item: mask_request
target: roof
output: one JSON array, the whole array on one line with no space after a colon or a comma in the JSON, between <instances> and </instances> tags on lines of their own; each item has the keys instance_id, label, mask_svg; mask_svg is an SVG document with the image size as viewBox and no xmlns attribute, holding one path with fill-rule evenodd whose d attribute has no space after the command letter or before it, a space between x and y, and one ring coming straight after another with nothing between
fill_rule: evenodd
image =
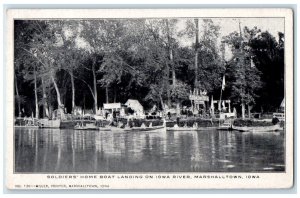
<instances>
[{"instance_id":1,"label":"roof","mask_svg":"<svg viewBox=\"0 0 300 198\"><path fill-rule=\"evenodd\" d=\"M117 109L121 108L121 103L105 103L104 105L103 103L104 109Z\"/></svg>"},{"instance_id":2,"label":"roof","mask_svg":"<svg viewBox=\"0 0 300 198\"><path fill-rule=\"evenodd\" d=\"M285 108L285 98L284 98L281 103L280 107Z\"/></svg>"},{"instance_id":3,"label":"roof","mask_svg":"<svg viewBox=\"0 0 300 198\"><path fill-rule=\"evenodd\" d=\"M130 99L129 98L125 104L125 105L129 107L135 111L143 111L144 109L143 107L138 100Z\"/></svg>"}]
</instances>

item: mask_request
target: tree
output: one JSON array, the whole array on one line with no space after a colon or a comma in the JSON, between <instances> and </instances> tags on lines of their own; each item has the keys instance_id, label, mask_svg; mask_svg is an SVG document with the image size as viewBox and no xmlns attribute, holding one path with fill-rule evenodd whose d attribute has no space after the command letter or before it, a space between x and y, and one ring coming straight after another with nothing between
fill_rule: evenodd
<instances>
[{"instance_id":1,"label":"tree","mask_svg":"<svg viewBox=\"0 0 300 198\"><path fill-rule=\"evenodd\" d=\"M174 52L177 42L174 37L177 35L176 28L177 20L173 19L150 19L145 22L145 24L148 38L145 46L148 49L144 50L147 54L146 54L146 63L151 65L149 66L155 65L154 71L157 71L157 69L162 71L164 75L163 75L161 80L163 88L166 92L166 96L168 107L172 106L171 105L171 91L176 85L176 70L174 60ZM172 87L170 81L170 75L171 76L172 85Z\"/></svg>"},{"instance_id":2,"label":"tree","mask_svg":"<svg viewBox=\"0 0 300 198\"><path fill-rule=\"evenodd\" d=\"M262 87L258 93L260 97L257 102L261 109L267 111L276 111L280 105L281 102L284 97L284 45L283 34L279 32L278 37L278 43L275 38L268 32L263 32L250 40L249 43L253 56L253 61L257 68L261 73L261 80L264 82Z\"/></svg>"},{"instance_id":3,"label":"tree","mask_svg":"<svg viewBox=\"0 0 300 198\"><path fill-rule=\"evenodd\" d=\"M181 35L185 35L189 38L195 38L195 43L193 44L195 56L194 54L194 87L207 90L210 94L220 87L220 83L222 80L222 75L221 75L224 70L224 66L222 63L219 51L217 45L217 40L219 33L220 27L214 23L211 19L203 19L201 22L201 28L199 28L199 19L194 19L194 21L190 20L186 20L186 26L185 30L181 32Z\"/></svg>"},{"instance_id":4,"label":"tree","mask_svg":"<svg viewBox=\"0 0 300 198\"><path fill-rule=\"evenodd\" d=\"M67 21L63 23L58 23L57 26L57 34L61 38L62 44L63 45L59 46L57 50L59 51L60 57L60 68L67 72L69 74L71 83L72 96L71 109L72 113L76 105L75 102L76 95L75 82L75 74L74 74L76 70L82 63L82 55L81 51L78 47L76 42L79 35L79 23L78 21L70 20L72 21Z\"/></svg>"},{"instance_id":5,"label":"tree","mask_svg":"<svg viewBox=\"0 0 300 198\"><path fill-rule=\"evenodd\" d=\"M88 45L86 48L86 50L91 58L91 69L93 76L93 90L94 106L95 112L97 112L98 106L98 102L97 79L97 73L103 72L107 67L107 65L111 66L111 57L115 57L116 51L120 46L123 37L122 36L122 22L118 20L95 20L91 21L82 21L81 25L82 25L83 29L81 32L81 37L86 41ZM106 84L106 88L107 88L114 79L109 79ZM105 77L111 77L109 74ZM106 62L106 64L102 63ZM101 83L101 81L98 82Z\"/></svg>"},{"instance_id":6,"label":"tree","mask_svg":"<svg viewBox=\"0 0 300 198\"><path fill-rule=\"evenodd\" d=\"M59 64L60 61L58 52L59 52L58 48L61 44L59 39L57 35L60 33L58 28L57 21L34 21L20 21L20 29L15 31L20 31L21 36L15 39L16 46L16 50L22 51L22 53L18 53L21 57L25 54L30 58L22 58L19 60L25 61L28 59L33 61L32 64L28 64L28 69L33 72L34 79L35 85L36 111L36 116L38 116L37 82L38 77L42 79L42 84L46 81L43 79L50 79L55 89L57 100L58 109L61 111L63 106L61 100L61 95L57 84L56 73L59 69L60 65ZM45 93L43 93L43 100L45 100Z\"/></svg>"},{"instance_id":7,"label":"tree","mask_svg":"<svg viewBox=\"0 0 300 198\"><path fill-rule=\"evenodd\" d=\"M248 105L248 115L250 118L250 106L254 105L257 97L257 91L260 89L261 85L260 73L256 66L252 64L252 53L251 48L249 45L249 41L259 34L260 30L256 28L251 30L245 27L242 34L241 27L239 32L234 32L224 38L224 42L226 42L231 48L233 56L231 61L229 61L227 68L227 74L228 76L227 81L230 88L230 97L233 101L234 104L242 106L242 118L245 119L245 105Z\"/></svg>"},{"instance_id":8,"label":"tree","mask_svg":"<svg viewBox=\"0 0 300 198\"><path fill-rule=\"evenodd\" d=\"M16 53L15 62L15 69L19 69L23 75L24 79L29 81L33 81L34 83L35 108L35 117L38 118L39 116L39 112L37 84L37 63L35 62L34 55L35 55L31 45L34 40L34 37L42 33L41 26L36 22L31 23L26 21L15 21L15 55ZM16 74L17 70L15 70L15 84L17 97L16 97L18 105L19 112L19 116L21 116L21 112L20 103L24 100L19 94L17 83L17 79Z\"/></svg>"}]
</instances>

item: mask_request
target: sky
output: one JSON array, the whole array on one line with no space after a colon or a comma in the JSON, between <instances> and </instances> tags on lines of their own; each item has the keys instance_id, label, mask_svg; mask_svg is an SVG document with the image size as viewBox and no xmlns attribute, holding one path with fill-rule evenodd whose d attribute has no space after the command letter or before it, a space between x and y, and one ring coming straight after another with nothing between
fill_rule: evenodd
<instances>
[{"instance_id":1,"label":"sky","mask_svg":"<svg viewBox=\"0 0 300 198\"><path fill-rule=\"evenodd\" d=\"M219 32L220 34L217 40L217 46L219 47L221 44L222 36L226 36L235 31L239 32L239 24L240 22L242 30L246 26L251 29L255 26L263 32L267 31L276 38L278 42L278 32L284 33L284 18L209 18L212 19L214 24L219 26L220 28ZM192 46L192 44L195 40L195 38L182 37L177 39L179 39L182 46ZM186 21L189 19L179 19L177 25L177 32L179 32L186 28ZM225 59L228 60L233 56L229 47L230 46L225 46ZM79 38L77 41L79 46L86 48L86 42ZM203 23L200 17L199 24L199 36L201 39L202 33L203 35L201 28Z\"/></svg>"},{"instance_id":2,"label":"sky","mask_svg":"<svg viewBox=\"0 0 300 198\"><path fill-rule=\"evenodd\" d=\"M284 33L284 18L212 18L213 21L215 25L219 25L220 29L219 31L220 35L218 39L218 46L220 46L221 42L221 37L226 36L235 31L239 32L239 21L241 24L241 28L245 27L246 26L251 29L256 26L256 27L262 31L262 32L267 31L276 38L277 42L278 40L278 32L280 32ZM225 46L225 60L229 60L232 56L231 52L228 46ZM192 41L193 42L194 42L194 38L191 39L185 38L182 45L191 46ZM185 26L185 21L187 20L180 20L178 25L178 29L183 29ZM203 26L202 25L202 20L199 20L199 27ZM200 32L199 37L201 37L201 29L200 27Z\"/></svg>"},{"instance_id":3,"label":"sky","mask_svg":"<svg viewBox=\"0 0 300 198\"><path fill-rule=\"evenodd\" d=\"M221 36L226 35L227 35L233 31L238 31L239 29L239 20L241 24L241 27L247 26L251 29L256 26L263 31L269 31L274 37L278 38L278 32L284 32L284 19L282 18L243 18L237 19L229 18L223 19L214 19L213 21L220 25L220 32Z\"/></svg>"}]
</instances>

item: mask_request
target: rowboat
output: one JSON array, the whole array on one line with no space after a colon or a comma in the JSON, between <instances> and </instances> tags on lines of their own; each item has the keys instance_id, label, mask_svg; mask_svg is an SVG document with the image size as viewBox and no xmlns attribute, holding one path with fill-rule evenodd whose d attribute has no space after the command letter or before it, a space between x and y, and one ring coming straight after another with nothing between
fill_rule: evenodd
<instances>
[{"instance_id":1,"label":"rowboat","mask_svg":"<svg viewBox=\"0 0 300 198\"><path fill-rule=\"evenodd\" d=\"M204 131L211 130L215 130L218 128L216 127L196 127L198 128L194 127L167 127L166 130L169 131Z\"/></svg>"},{"instance_id":2,"label":"rowboat","mask_svg":"<svg viewBox=\"0 0 300 198\"><path fill-rule=\"evenodd\" d=\"M217 128L219 130L224 130L229 131L227 130L232 130L232 120L228 119L229 120L224 120L226 121Z\"/></svg>"},{"instance_id":3,"label":"rowboat","mask_svg":"<svg viewBox=\"0 0 300 198\"><path fill-rule=\"evenodd\" d=\"M38 126L41 128L60 128L61 120L57 119L59 120L40 119L38 122Z\"/></svg>"},{"instance_id":4,"label":"rowboat","mask_svg":"<svg viewBox=\"0 0 300 198\"><path fill-rule=\"evenodd\" d=\"M125 131L129 132L133 131L132 132L138 131L136 132L151 132L149 131L154 132L165 131L166 127L164 126L154 126L152 127L138 127L124 128Z\"/></svg>"},{"instance_id":5,"label":"rowboat","mask_svg":"<svg viewBox=\"0 0 300 198\"><path fill-rule=\"evenodd\" d=\"M237 126L232 126L232 129L235 130L243 132L265 132L276 131L283 130L283 128L278 124L270 126L255 126L251 127L245 126L241 127Z\"/></svg>"},{"instance_id":6,"label":"rowboat","mask_svg":"<svg viewBox=\"0 0 300 198\"><path fill-rule=\"evenodd\" d=\"M97 130L100 128L93 123L85 123L87 124L83 125L78 124L74 126L74 130Z\"/></svg>"},{"instance_id":7,"label":"rowboat","mask_svg":"<svg viewBox=\"0 0 300 198\"><path fill-rule=\"evenodd\" d=\"M122 128L111 126L107 126L109 127L99 127L100 132L101 131L105 131L120 132L162 132L166 130L165 126L161 126L145 127L126 127Z\"/></svg>"},{"instance_id":8,"label":"rowboat","mask_svg":"<svg viewBox=\"0 0 300 198\"><path fill-rule=\"evenodd\" d=\"M22 128L31 129L35 129L39 128L39 126L31 125L15 125L14 128Z\"/></svg>"},{"instance_id":9,"label":"rowboat","mask_svg":"<svg viewBox=\"0 0 300 198\"><path fill-rule=\"evenodd\" d=\"M26 118L16 118L14 127L17 128L23 128L30 129L34 129L40 127L37 124L37 119L32 118L28 118L24 117Z\"/></svg>"}]
</instances>

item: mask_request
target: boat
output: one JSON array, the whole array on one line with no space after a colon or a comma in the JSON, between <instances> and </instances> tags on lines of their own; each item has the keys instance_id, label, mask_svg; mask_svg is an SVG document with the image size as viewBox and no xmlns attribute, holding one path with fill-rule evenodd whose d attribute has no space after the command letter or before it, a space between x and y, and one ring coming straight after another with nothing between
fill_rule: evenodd
<instances>
[{"instance_id":1,"label":"boat","mask_svg":"<svg viewBox=\"0 0 300 198\"><path fill-rule=\"evenodd\" d=\"M14 127L17 128L32 128L30 129L38 128L37 121L37 119L32 118L28 118L24 117L26 118L17 118L15 119L15 123Z\"/></svg>"},{"instance_id":2,"label":"boat","mask_svg":"<svg viewBox=\"0 0 300 198\"><path fill-rule=\"evenodd\" d=\"M125 131L129 132L133 131L134 133L134 131L141 132L156 132L165 131L166 127L164 126L153 126L151 127L138 127L124 128Z\"/></svg>"},{"instance_id":3,"label":"boat","mask_svg":"<svg viewBox=\"0 0 300 198\"><path fill-rule=\"evenodd\" d=\"M198 128L194 127L167 127L166 130L169 131L204 131L211 130L215 130L219 127L215 127L214 126L210 127L196 127Z\"/></svg>"},{"instance_id":4,"label":"boat","mask_svg":"<svg viewBox=\"0 0 300 198\"><path fill-rule=\"evenodd\" d=\"M20 125L16 125L13 127L18 128L22 128L31 129L35 129L39 128L39 126L33 125L23 125L25 126Z\"/></svg>"},{"instance_id":5,"label":"boat","mask_svg":"<svg viewBox=\"0 0 300 198\"><path fill-rule=\"evenodd\" d=\"M280 124L275 124L277 125L267 126L252 126L254 127L242 126L243 127L235 126L233 124L232 129L235 130L242 132L265 132L278 131L283 130L283 127L280 126Z\"/></svg>"},{"instance_id":6,"label":"boat","mask_svg":"<svg viewBox=\"0 0 300 198\"><path fill-rule=\"evenodd\" d=\"M17 118L15 121L15 126L13 127L18 128L25 128L34 129L40 127L37 124L36 120L31 118Z\"/></svg>"},{"instance_id":7,"label":"boat","mask_svg":"<svg viewBox=\"0 0 300 198\"><path fill-rule=\"evenodd\" d=\"M165 126L161 126L145 127L127 127L127 126L123 128L112 126L109 126L105 127L99 127L100 132L101 131L105 131L120 132L161 132L166 131L166 127Z\"/></svg>"},{"instance_id":8,"label":"boat","mask_svg":"<svg viewBox=\"0 0 300 198\"><path fill-rule=\"evenodd\" d=\"M85 125L82 124L78 124L74 126L74 130L99 130L99 127L94 124L96 123L86 123Z\"/></svg>"},{"instance_id":9,"label":"boat","mask_svg":"<svg viewBox=\"0 0 300 198\"><path fill-rule=\"evenodd\" d=\"M219 130L232 130L232 121L230 120L225 120L223 124L222 124L216 129Z\"/></svg>"},{"instance_id":10,"label":"boat","mask_svg":"<svg viewBox=\"0 0 300 198\"><path fill-rule=\"evenodd\" d=\"M60 119L54 120L44 119L40 119L38 122L38 126L41 128L60 128L61 121Z\"/></svg>"}]
</instances>

